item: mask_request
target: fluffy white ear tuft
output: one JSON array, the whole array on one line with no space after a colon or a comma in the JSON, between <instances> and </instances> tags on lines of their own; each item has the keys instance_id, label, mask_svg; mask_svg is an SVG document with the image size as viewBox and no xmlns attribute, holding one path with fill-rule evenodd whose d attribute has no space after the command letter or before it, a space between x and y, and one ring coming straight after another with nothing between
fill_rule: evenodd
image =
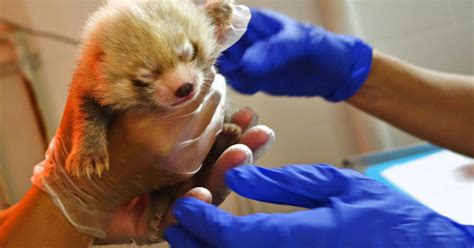
<instances>
[{"instance_id":1,"label":"fluffy white ear tuft","mask_svg":"<svg viewBox=\"0 0 474 248\"><path fill-rule=\"evenodd\" d=\"M214 26L216 27L216 35L218 42L221 46L221 50L225 50L236 42L242 37L246 30L251 17L251 13L248 7L241 5L235 5L233 0L207 0L204 6L204 10Z\"/></svg>"}]
</instances>

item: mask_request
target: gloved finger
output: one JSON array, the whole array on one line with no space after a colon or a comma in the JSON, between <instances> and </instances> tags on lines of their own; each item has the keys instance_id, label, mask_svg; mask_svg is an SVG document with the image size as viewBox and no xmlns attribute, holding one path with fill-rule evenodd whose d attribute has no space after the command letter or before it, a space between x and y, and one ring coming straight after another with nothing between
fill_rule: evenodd
<instances>
[{"instance_id":1,"label":"gloved finger","mask_svg":"<svg viewBox=\"0 0 474 248\"><path fill-rule=\"evenodd\" d=\"M173 212L180 225L199 239L210 245L218 247L273 247L277 244L288 244L283 247L330 247L327 242L331 242L329 234L337 230L337 221L335 218L334 211L330 208L321 208L305 211L300 211L284 214L256 214L240 217L236 217L213 206L191 198L184 198L174 204ZM287 239L291 236L291 240Z\"/></svg>"},{"instance_id":2,"label":"gloved finger","mask_svg":"<svg viewBox=\"0 0 474 248\"><path fill-rule=\"evenodd\" d=\"M251 11L252 17L248 26L247 32L249 35L249 37L256 37L256 39L249 39L254 41L263 39L263 38L272 36L277 33L283 28L283 24L290 19L285 16L275 12L268 10L252 8Z\"/></svg>"},{"instance_id":3,"label":"gloved finger","mask_svg":"<svg viewBox=\"0 0 474 248\"><path fill-rule=\"evenodd\" d=\"M251 75L260 76L265 75L280 68L281 66L302 56L308 51L309 43L308 34L298 26L294 25L287 25L277 34L266 40L263 40L256 43L246 51L242 59L242 71Z\"/></svg>"},{"instance_id":4,"label":"gloved finger","mask_svg":"<svg viewBox=\"0 0 474 248\"><path fill-rule=\"evenodd\" d=\"M237 70L241 66L240 62L244 54L248 48L252 46L255 42L266 39L279 31L282 27L278 20L268 13L264 12L255 9L251 9L252 17L249 24L247 30L244 35L239 41L222 53L222 54L217 63L220 73L227 74Z\"/></svg>"},{"instance_id":5,"label":"gloved finger","mask_svg":"<svg viewBox=\"0 0 474 248\"><path fill-rule=\"evenodd\" d=\"M256 93L260 90L259 87L258 83L254 81L244 74L239 71L241 70L238 70L227 74L225 74L227 82L231 85L234 89L243 94L252 95Z\"/></svg>"},{"instance_id":6,"label":"gloved finger","mask_svg":"<svg viewBox=\"0 0 474 248\"><path fill-rule=\"evenodd\" d=\"M207 204L193 198L187 197L177 200L175 203L172 210L174 216L180 225L204 242L213 246L219 246L222 236L222 226L232 227L235 221L235 217L217 208L216 206Z\"/></svg>"},{"instance_id":7,"label":"gloved finger","mask_svg":"<svg viewBox=\"0 0 474 248\"><path fill-rule=\"evenodd\" d=\"M251 20L245 33L242 38L238 42L239 44L233 46L226 51L228 51L227 55L231 55L235 56L244 54L245 50L252 46L255 42L266 39L277 33L282 29L282 25L278 20L271 17L263 12L255 10L250 10L253 14ZM238 57L241 58L241 56Z\"/></svg>"},{"instance_id":8,"label":"gloved finger","mask_svg":"<svg viewBox=\"0 0 474 248\"><path fill-rule=\"evenodd\" d=\"M239 110L233 113L230 118L230 122L235 124L241 127L242 131L244 132L248 129L256 125L259 121L259 117L257 113L252 109L250 107L246 107Z\"/></svg>"},{"instance_id":9,"label":"gloved finger","mask_svg":"<svg viewBox=\"0 0 474 248\"><path fill-rule=\"evenodd\" d=\"M195 199L199 201L207 203L211 203L212 201L212 195L209 191L208 189L201 187L197 187L189 190L184 194L179 196L181 197L185 197ZM177 223L176 219L175 219L171 209L170 207L166 212L161 218L161 222L159 223L158 236L163 236L163 233L169 226ZM174 201L177 197L173 199Z\"/></svg>"},{"instance_id":10,"label":"gloved finger","mask_svg":"<svg viewBox=\"0 0 474 248\"><path fill-rule=\"evenodd\" d=\"M250 45L244 44L246 43L241 40L245 38L243 36L243 38L222 53L220 57L218 58L216 63L219 73L223 73L222 74L227 76L228 74L236 71L240 68L241 64L241 60L243 55Z\"/></svg>"},{"instance_id":11,"label":"gloved finger","mask_svg":"<svg viewBox=\"0 0 474 248\"><path fill-rule=\"evenodd\" d=\"M248 108L244 108L234 112L229 120L225 120L225 122L229 122L230 125L225 126L221 133L219 133L215 140L212 148L208 155L204 161L201 169L194 177L194 182L200 185L208 179L211 170L214 168L217 161L222 154L231 146L237 143L241 143L239 141L240 136L251 126L255 125L258 121L258 116L252 109Z\"/></svg>"},{"instance_id":12,"label":"gloved finger","mask_svg":"<svg viewBox=\"0 0 474 248\"><path fill-rule=\"evenodd\" d=\"M255 30L247 30L243 37L236 43L223 52L219 58L217 63L220 72L224 74L237 70L241 64L240 62L245 51L250 47L257 41L262 40L266 38L266 36Z\"/></svg>"},{"instance_id":13,"label":"gloved finger","mask_svg":"<svg viewBox=\"0 0 474 248\"><path fill-rule=\"evenodd\" d=\"M207 188L212 194L212 204L218 205L222 203L229 194L230 192L225 182L224 177L226 171L237 166L248 163L249 161L253 161L253 157L252 152L248 147L242 144L237 144L230 147L222 154L213 167L210 171L205 182L204 181L203 187Z\"/></svg>"},{"instance_id":14,"label":"gloved finger","mask_svg":"<svg viewBox=\"0 0 474 248\"><path fill-rule=\"evenodd\" d=\"M232 72L239 70L241 66L241 60L247 49L253 45L257 40L265 38L257 33L251 31L247 31L244 35L239 41L223 52L218 59L216 63L220 73L226 75Z\"/></svg>"},{"instance_id":15,"label":"gloved finger","mask_svg":"<svg viewBox=\"0 0 474 248\"><path fill-rule=\"evenodd\" d=\"M275 136L273 130L263 125L259 125L251 128L243 133L239 140L239 144L234 145L225 150L216 162L207 175L203 186L211 191L213 198L213 204L218 205L223 202L230 192L224 180L225 172L232 168L255 161L255 156L261 157L275 139Z\"/></svg>"},{"instance_id":16,"label":"gloved finger","mask_svg":"<svg viewBox=\"0 0 474 248\"><path fill-rule=\"evenodd\" d=\"M229 48L222 56L226 59L238 58L241 59L241 55L251 46L256 42L267 38L279 32L283 28L277 17L278 14L268 12L255 9L251 9L252 16L250 20L249 24L245 33L240 40ZM225 72L228 71L224 68L219 68Z\"/></svg>"},{"instance_id":17,"label":"gloved finger","mask_svg":"<svg viewBox=\"0 0 474 248\"><path fill-rule=\"evenodd\" d=\"M334 210L330 208L324 207L305 211L298 211L287 213L265 214L255 214L236 218L232 224L224 223L214 223L221 226L228 228L227 235L225 231L220 233L228 238L222 241L225 247L229 247L229 244L240 244L234 247L275 247L275 244L280 244L284 243L283 247L335 247L333 235L341 227L337 226L338 221L335 217ZM207 225L215 224L211 222Z\"/></svg>"},{"instance_id":18,"label":"gloved finger","mask_svg":"<svg viewBox=\"0 0 474 248\"><path fill-rule=\"evenodd\" d=\"M268 149L274 142L276 138L275 137L275 132L270 128L266 126L262 125L258 125L249 129L242 134L239 140L239 143L244 144L249 147L252 151L254 156L253 157L254 161L258 160Z\"/></svg>"},{"instance_id":19,"label":"gloved finger","mask_svg":"<svg viewBox=\"0 0 474 248\"><path fill-rule=\"evenodd\" d=\"M168 228L165 232L165 238L168 242L169 243L171 248L204 248L209 247L194 236L189 232L183 228L178 225L173 225Z\"/></svg>"},{"instance_id":20,"label":"gloved finger","mask_svg":"<svg viewBox=\"0 0 474 248\"><path fill-rule=\"evenodd\" d=\"M250 165L248 166L240 166L232 169L227 172L225 178L227 185L235 192L245 197L256 200L280 204L286 204L309 208L313 208L323 206L328 203L330 197L337 196L343 192L345 184L347 180L336 168L328 165L320 164L322 165L297 165L287 166L282 168L268 169Z\"/></svg>"}]
</instances>

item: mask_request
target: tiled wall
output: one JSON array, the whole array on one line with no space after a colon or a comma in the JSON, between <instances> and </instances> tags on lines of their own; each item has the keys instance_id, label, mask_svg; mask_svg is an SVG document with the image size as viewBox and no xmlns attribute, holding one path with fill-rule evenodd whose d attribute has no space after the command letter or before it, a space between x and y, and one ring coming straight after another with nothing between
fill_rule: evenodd
<instances>
[{"instance_id":1,"label":"tiled wall","mask_svg":"<svg viewBox=\"0 0 474 248\"><path fill-rule=\"evenodd\" d=\"M367 40L377 49L412 63L432 69L474 75L474 1L468 0L346 0L352 21L353 32ZM398 146L419 141L406 133L376 121L375 127L378 131L381 145L387 147Z\"/></svg>"}]
</instances>

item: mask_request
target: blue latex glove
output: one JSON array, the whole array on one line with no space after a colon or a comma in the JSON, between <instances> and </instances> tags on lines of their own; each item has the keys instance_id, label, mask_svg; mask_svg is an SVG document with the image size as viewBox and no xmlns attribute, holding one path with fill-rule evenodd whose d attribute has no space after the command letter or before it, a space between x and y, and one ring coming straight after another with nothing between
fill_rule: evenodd
<instances>
[{"instance_id":1,"label":"blue latex glove","mask_svg":"<svg viewBox=\"0 0 474 248\"><path fill-rule=\"evenodd\" d=\"M226 76L230 84L237 90L245 94L253 94L260 91L273 95L300 96L322 96L327 100L335 102L348 99L356 93L368 77L372 61L372 48L357 38L347 35L338 35L312 25L301 23L282 15L269 11L252 9L252 16L246 34L233 46L224 52L218 63L220 72Z\"/></svg>"},{"instance_id":2,"label":"blue latex glove","mask_svg":"<svg viewBox=\"0 0 474 248\"><path fill-rule=\"evenodd\" d=\"M253 166L244 166L230 170L226 176L227 184L235 191L245 197L261 201L305 207L310 210L281 214L257 214L240 217L233 216L213 206L192 198L183 198L176 203L173 212L179 223L166 231L166 237L172 247L292 247L358 247L411 247L435 248L454 247L474 247L474 238L467 228L440 215L407 196L380 183L351 170L342 170L326 165L303 165L286 167L279 169L266 169Z\"/></svg>"}]
</instances>

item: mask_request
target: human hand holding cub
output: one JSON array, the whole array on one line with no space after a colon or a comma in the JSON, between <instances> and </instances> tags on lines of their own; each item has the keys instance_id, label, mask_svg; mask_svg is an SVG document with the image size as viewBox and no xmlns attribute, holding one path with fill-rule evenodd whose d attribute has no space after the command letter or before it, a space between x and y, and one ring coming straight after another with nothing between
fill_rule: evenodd
<instances>
[{"instance_id":1,"label":"human hand holding cub","mask_svg":"<svg viewBox=\"0 0 474 248\"><path fill-rule=\"evenodd\" d=\"M140 223L147 224L136 228L135 233L143 236L126 239L144 243L160 241L157 231L161 224L161 219L171 201L195 186L207 186L216 194L216 202L224 200L220 189L225 185L218 180L224 172L223 168L249 161L231 161L236 157L247 157L248 149L240 147L217 161L215 169L209 169L223 150L233 143L237 137L227 137L227 144L221 144L213 159L204 161L207 163L194 178L194 174L210 150L223 121L224 94L223 79L214 83L211 92L201 101L192 102L164 119L162 112L159 119L154 114L136 112L126 113L118 117L110 128L108 137L111 168L100 176L80 177L68 174L64 169L64 162L67 155L67 135L67 130L60 130L53 145L48 152L48 158L38 169L33 181L50 194L72 224L79 230L97 237L105 238L108 227L116 219L124 218L124 213L117 209L122 205L122 210L134 206L136 211L140 206L148 208L140 211L147 218ZM256 127L243 134L240 141L256 150L272 139L272 131L264 127ZM233 122L242 128L247 128L255 115L243 110L234 115ZM153 199L148 203L135 200L123 206L124 202L157 189L163 189L161 196L149 198L145 197L140 200ZM166 188L182 181L189 181L173 188ZM235 134L227 132L231 136Z\"/></svg>"},{"instance_id":2,"label":"human hand holding cub","mask_svg":"<svg viewBox=\"0 0 474 248\"><path fill-rule=\"evenodd\" d=\"M215 89L213 64L221 51L245 29L247 16L243 15L243 26L229 26L233 10L231 0L208 1L202 10L190 4L171 1L138 3L130 5L117 5L99 10L91 20L76 69L73 76L67 103L61 124L48 150L46 159L34 169L33 183L49 194L58 208L77 231L104 239L110 232L109 227L124 214L121 209L146 207L153 215L148 214L145 228L139 230L137 237L127 238L143 243L159 241L157 235L149 235L160 227L161 219L171 201L193 187L207 184L215 194L216 204L226 196L222 192L223 184L213 179L224 173L206 167L193 177L203 164L212 166L226 146L216 142L214 152L204 161L222 126L224 115L224 88L221 81L219 89ZM230 134L227 138L229 145L236 141L241 127L226 125L221 135ZM135 197L172 186L179 182L184 182L166 190L168 201L154 195L140 198ZM219 168L236 164L231 155L227 155L217 161ZM241 155L250 153L248 149L241 147L236 149ZM148 18L143 18L139 8L146 10ZM162 20L161 13L169 14L171 18ZM241 7L242 14L249 10ZM226 32L229 27L233 28L232 32ZM180 15L185 12L193 15ZM164 210L156 214L157 209Z\"/></svg>"},{"instance_id":3,"label":"human hand holding cub","mask_svg":"<svg viewBox=\"0 0 474 248\"><path fill-rule=\"evenodd\" d=\"M258 159L275 138L272 130L265 126L257 125L258 116L250 109L246 108L233 113L230 122L240 127L243 131L236 145L229 146L232 139L229 134L221 133L217 138L211 152L206 159L201 170L196 174L180 183L137 197L123 205L114 212L111 222L106 229L107 235L106 239L96 239L94 244L114 244L135 242L139 244L147 244L161 242L163 237L163 233L168 225L173 223L169 209L175 200L183 196L191 196L218 205L223 202L230 192L224 182L224 175L227 170L236 166Z\"/></svg>"}]
</instances>

